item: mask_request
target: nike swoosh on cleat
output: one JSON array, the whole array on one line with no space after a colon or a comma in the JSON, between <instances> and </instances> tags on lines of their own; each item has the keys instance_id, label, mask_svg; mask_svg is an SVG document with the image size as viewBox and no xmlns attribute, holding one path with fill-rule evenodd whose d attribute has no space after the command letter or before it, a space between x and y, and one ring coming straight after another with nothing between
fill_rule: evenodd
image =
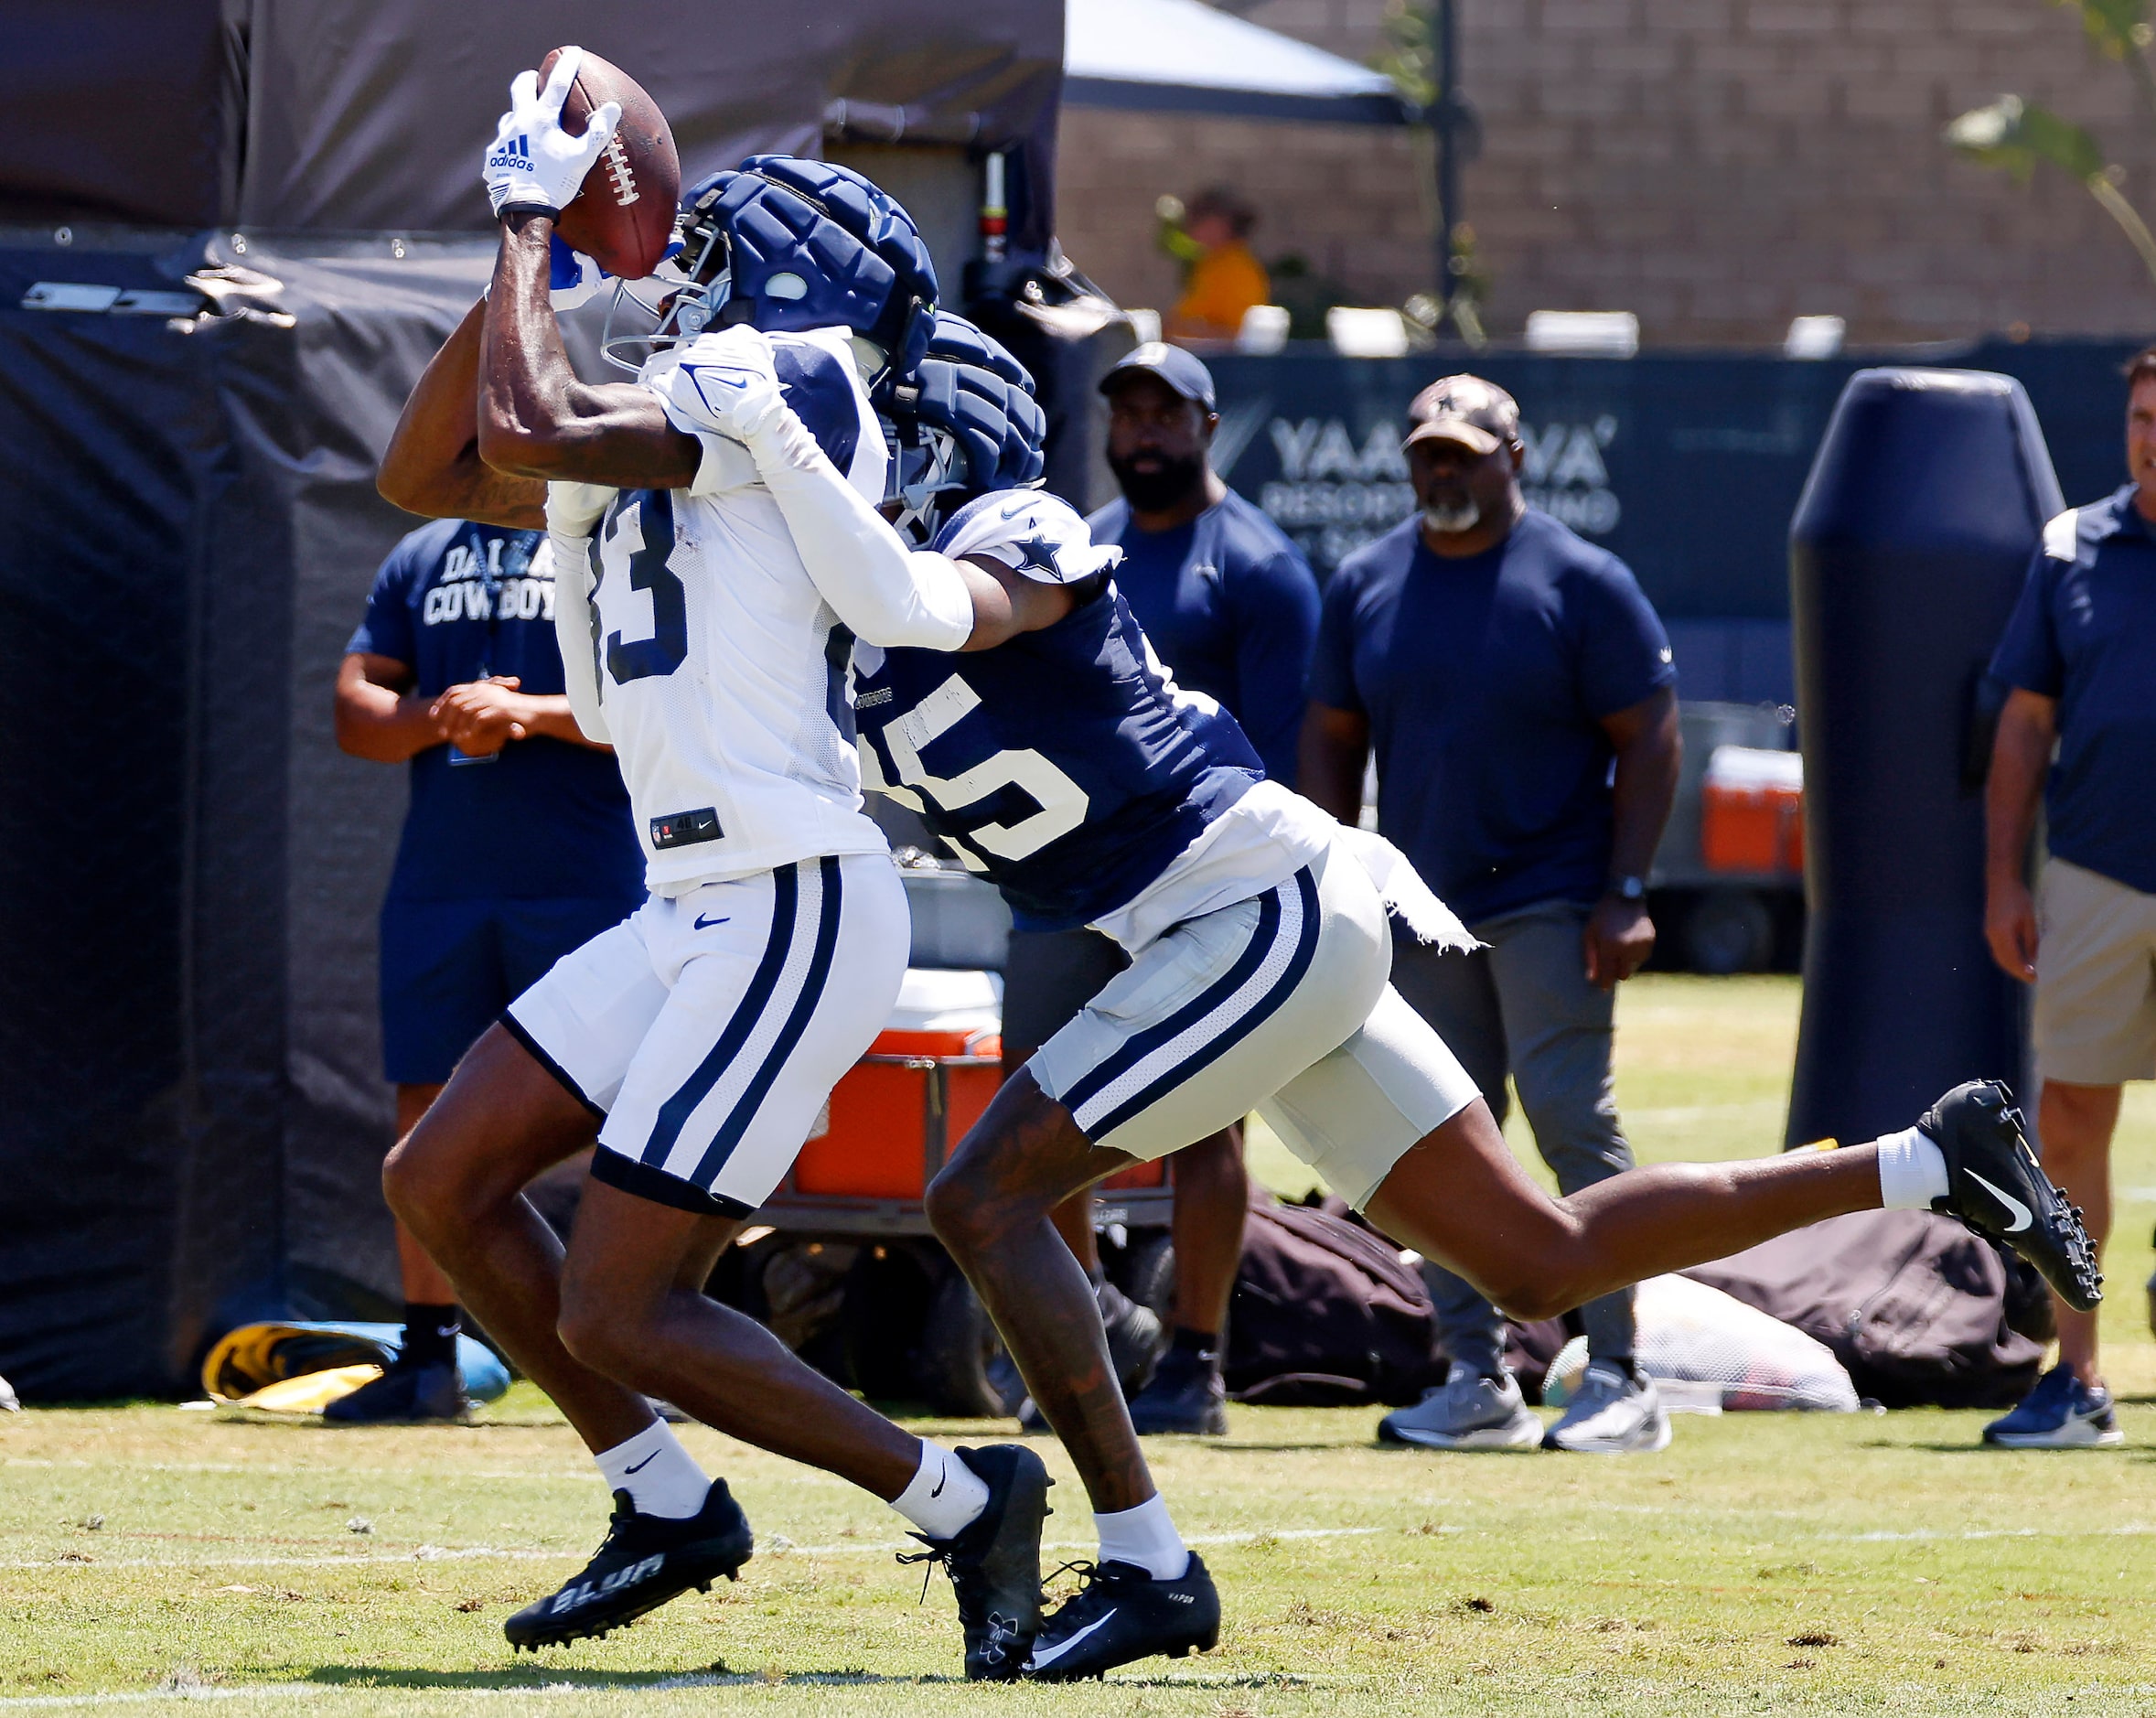
<instances>
[{"instance_id":1,"label":"nike swoosh on cleat","mask_svg":"<svg viewBox=\"0 0 2156 1718\"><path fill-rule=\"evenodd\" d=\"M1092 1634L1106 1626L1118 1614L1113 1607L1098 1619L1055 1646L1044 1648L1036 1644L1031 1662L1035 1670L1052 1664Z\"/></svg>"},{"instance_id":2,"label":"nike swoosh on cleat","mask_svg":"<svg viewBox=\"0 0 2156 1718\"><path fill-rule=\"evenodd\" d=\"M1965 1170L1969 1178L1981 1186L2014 1215L2015 1220L2007 1225L2006 1233L2015 1233L2029 1228L2033 1220L2030 1208L1972 1170Z\"/></svg>"},{"instance_id":3,"label":"nike swoosh on cleat","mask_svg":"<svg viewBox=\"0 0 2156 1718\"><path fill-rule=\"evenodd\" d=\"M694 929L699 930L729 922L730 916L723 916L707 918L699 915L694 921Z\"/></svg>"},{"instance_id":4,"label":"nike swoosh on cleat","mask_svg":"<svg viewBox=\"0 0 2156 1718\"><path fill-rule=\"evenodd\" d=\"M1002 511L999 517L1004 521L1009 521L1030 507L1032 501L1026 500Z\"/></svg>"}]
</instances>

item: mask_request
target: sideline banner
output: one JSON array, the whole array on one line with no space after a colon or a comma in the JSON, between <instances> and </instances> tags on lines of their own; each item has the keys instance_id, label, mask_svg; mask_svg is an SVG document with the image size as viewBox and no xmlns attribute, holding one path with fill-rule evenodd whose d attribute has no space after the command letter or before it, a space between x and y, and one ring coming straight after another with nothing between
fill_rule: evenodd
<instances>
[{"instance_id":1,"label":"sideline banner","mask_svg":"<svg viewBox=\"0 0 2156 1718\"><path fill-rule=\"evenodd\" d=\"M2124 480L2122 365L2138 343L2125 339L1962 345L1807 361L1748 353L1675 352L1619 360L1568 359L1516 353L1433 353L1396 360L1346 360L1324 349L1269 356L1208 356L1222 405L1215 463L1232 487L1260 506L1303 549L1323 580L1347 553L1404 519L1414 508L1400 445L1409 400L1436 377L1467 368L1510 390L1520 403L1526 456L1522 478L1529 499L1628 563L1666 619L1786 621L1789 523L1834 403L1855 369L1884 361L1993 370L2018 377L2029 391L2069 503L2094 499Z\"/></svg>"}]
</instances>

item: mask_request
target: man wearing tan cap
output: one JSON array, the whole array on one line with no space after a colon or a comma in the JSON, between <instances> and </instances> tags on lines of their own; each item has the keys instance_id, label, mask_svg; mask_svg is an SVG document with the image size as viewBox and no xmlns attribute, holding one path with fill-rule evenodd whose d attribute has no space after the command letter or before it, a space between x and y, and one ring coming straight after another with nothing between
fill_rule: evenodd
<instances>
[{"instance_id":1,"label":"man wearing tan cap","mask_svg":"<svg viewBox=\"0 0 2156 1718\"><path fill-rule=\"evenodd\" d=\"M1646 875L1675 795L1679 748L1671 650L1659 622L1625 565L1524 501L1518 480L1523 451L1515 401L1487 381L1462 374L1435 382L1413 401L1406 452L1421 512L1342 563L1326 589L1302 749L1301 790L1348 823L1358 817L1366 758L1377 752L1379 827L1488 947L1467 956L1400 949L1392 982L1461 1058L1500 1120L1510 1074L1541 1152L1567 1195L1631 1165L1615 1113L1611 1068L1614 986L1646 960L1655 937L1644 903ZM1458 1276L1427 1268L1452 1373L1421 1404L1387 1416L1382 1436L1439 1449L1546 1447L1611 1453L1665 1447L1670 1432L1651 1382L1636 1369L1631 1294L1611 1294L1582 1308L1592 1358L1583 1389L1546 1436L1503 1364L1501 1316Z\"/></svg>"}]
</instances>

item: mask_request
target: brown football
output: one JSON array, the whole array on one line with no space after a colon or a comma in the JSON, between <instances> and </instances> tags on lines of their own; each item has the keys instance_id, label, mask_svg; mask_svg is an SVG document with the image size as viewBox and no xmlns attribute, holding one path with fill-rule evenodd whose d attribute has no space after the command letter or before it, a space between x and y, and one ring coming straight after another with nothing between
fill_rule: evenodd
<instances>
[{"instance_id":1,"label":"brown football","mask_svg":"<svg viewBox=\"0 0 2156 1718\"><path fill-rule=\"evenodd\" d=\"M679 159L668 123L648 93L625 72L586 49L562 111L562 128L574 136L583 134L594 110L610 101L620 104L621 117L610 145L588 173L581 191L563 211L557 229L564 241L617 276L635 281L648 277L661 260L671 239L681 186ZM538 71L542 89L563 48L550 52Z\"/></svg>"}]
</instances>

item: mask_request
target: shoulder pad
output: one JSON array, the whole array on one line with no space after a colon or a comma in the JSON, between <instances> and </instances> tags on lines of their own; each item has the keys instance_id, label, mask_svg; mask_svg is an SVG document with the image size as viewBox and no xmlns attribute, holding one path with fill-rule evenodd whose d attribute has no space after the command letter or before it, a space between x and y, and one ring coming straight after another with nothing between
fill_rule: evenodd
<instances>
[{"instance_id":1,"label":"shoulder pad","mask_svg":"<svg viewBox=\"0 0 2156 1718\"><path fill-rule=\"evenodd\" d=\"M950 559L981 555L1040 583L1076 584L1114 566L1123 558L1121 547L1094 544L1085 521L1067 503L1043 491L1004 490L982 496L966 505L945 524L931 547Z\"/></svg>"},{"instance_id":2,"label":"shoulder pad","mask_svg":"<svg viewBox=\"0 0 2156 1718\"><path fill-rule=\"evenodd\" d=\"M2079 517L2080 510L2073 507L2055 516L2045 524L2043 535L2043 554L2052 559L2072 563L2076 557Z\"/></svg>"}]
</instances>

